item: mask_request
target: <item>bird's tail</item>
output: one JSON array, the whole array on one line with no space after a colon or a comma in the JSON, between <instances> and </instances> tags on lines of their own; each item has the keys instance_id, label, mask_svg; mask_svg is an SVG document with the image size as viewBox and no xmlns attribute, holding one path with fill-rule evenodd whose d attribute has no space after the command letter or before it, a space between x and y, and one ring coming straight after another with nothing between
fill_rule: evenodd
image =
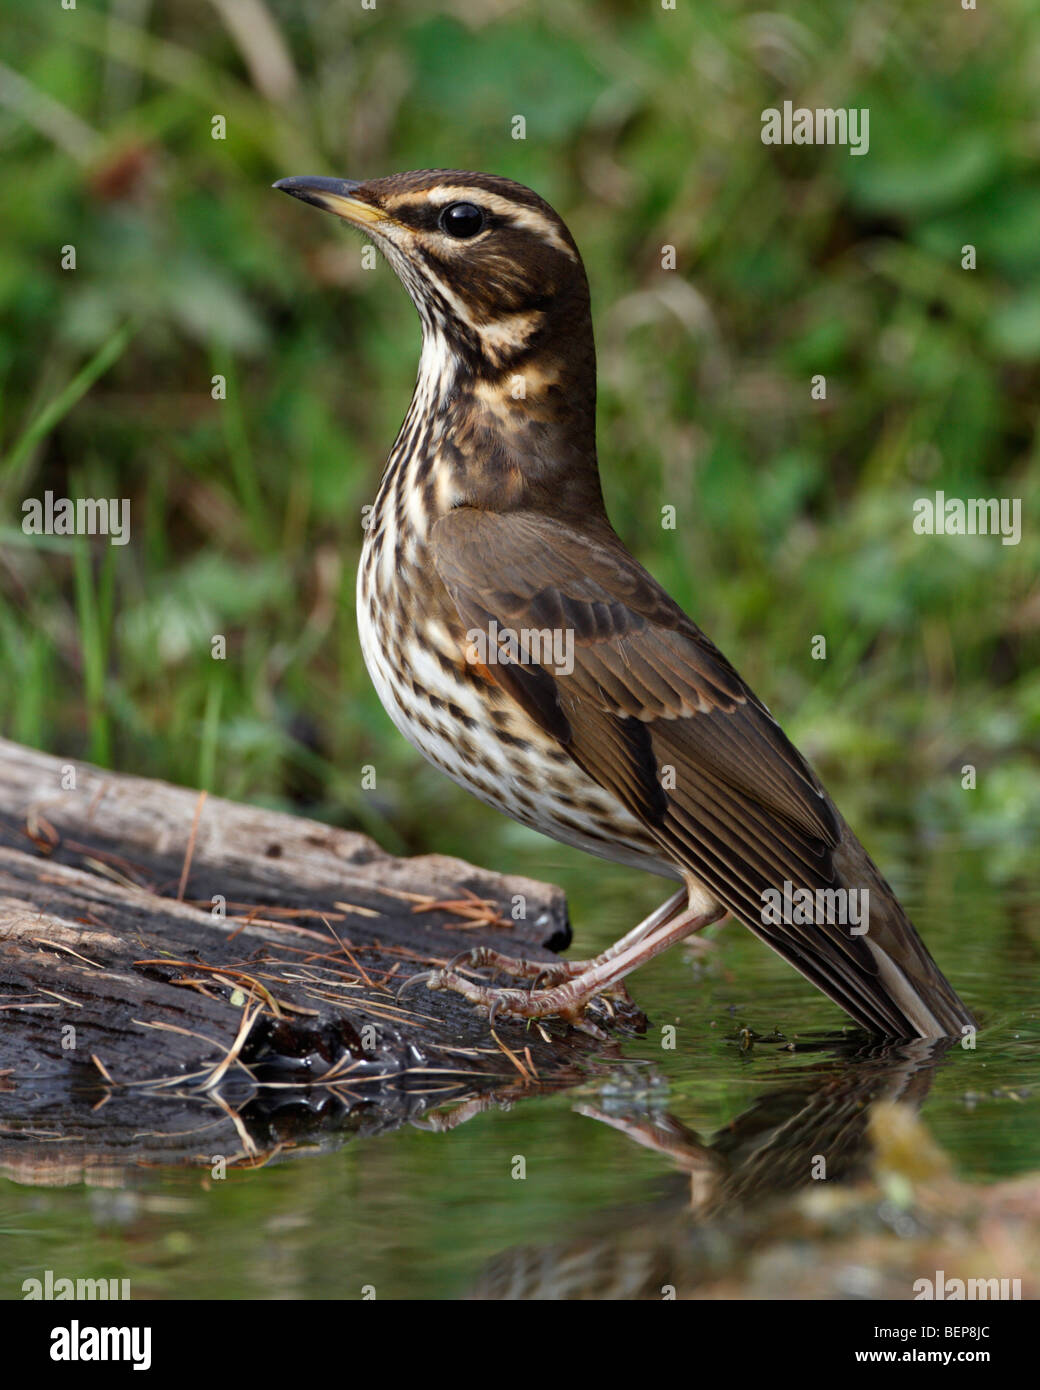
<instances>
[{"instance_id":1,"label":"bird's tail","mask_svg":"<svg viewBox=\"0 0 1040 1390\"><path fill-rule=\"evenodd\" d=\"M956 1038L976 1023L932 958L892 890L847 825L842 820L840 841L831 853L836 881L846 890L856 889L863 913L854 937L829 925L803 931L799 944L786 951L773 933L764 938L858 1022L871 1031L899 1038Z\"/></svg>"}]
</instances>

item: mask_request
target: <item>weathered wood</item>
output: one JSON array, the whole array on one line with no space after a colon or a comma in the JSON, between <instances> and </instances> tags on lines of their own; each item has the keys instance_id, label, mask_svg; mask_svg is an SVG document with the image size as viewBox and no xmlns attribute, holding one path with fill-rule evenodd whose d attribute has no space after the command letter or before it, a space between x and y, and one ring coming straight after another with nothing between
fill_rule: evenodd
<instances>
[{"instance_id":1,"label":"weathered wood","mask_svg":"<svg viewBox=\"0 0 1040 1390\"><path fill-rule=\"evenodd\" d=\"M243 1160L324 1128L385 1128L448 1098L486 1095L509 1087L570 1082L590 1049L589 1040L559 1024L525 1030L515 1024L489 1025L457 996L416 987L397 998L402 980L478 943L549 962L570 938L561 890L525 878L500 876L444 856L395 859L361 834L151 781L73 764L0 740L0 1166L34 1182L77 1179L85 1166L120 1167L129 1162L183 1161L225 1153Z\"/></svg>"}]
</instances>

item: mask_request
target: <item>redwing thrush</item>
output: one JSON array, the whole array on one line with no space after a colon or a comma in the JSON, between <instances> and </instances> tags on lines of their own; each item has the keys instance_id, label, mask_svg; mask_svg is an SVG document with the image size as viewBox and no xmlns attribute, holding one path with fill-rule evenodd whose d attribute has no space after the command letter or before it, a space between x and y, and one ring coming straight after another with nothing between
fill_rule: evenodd
<instances>
[{"instance_id":1,"label":"redwing thrush","mask_svg":"<svg viewBox=\"0 0 1040 1390\"><path fill-rule=\"evenodd\" d=\"M429 987L454 989L494 1014L581 1019L587 1003L645 961L730 911L867 1029L894 1037L953 1035L973 1021L919 938L897 900L805 761L730 663L626 549L608 521L599 481L595 436L596 371L588 285L579 252L565 224L536 193L505 178L438 169L357 182L317 177L284 178L275 187L337 215L370 235L406 287L422 320L423 338L415 393L382 478L358 568L358 623L365 661L383 704L396 726L429 760L486 803L562 842L681 881L678 893L594 960L543 967L479 948L468 963L502 967L534 986L493 990L449 969L426 977Z\"/></svg>"}]
</instances>

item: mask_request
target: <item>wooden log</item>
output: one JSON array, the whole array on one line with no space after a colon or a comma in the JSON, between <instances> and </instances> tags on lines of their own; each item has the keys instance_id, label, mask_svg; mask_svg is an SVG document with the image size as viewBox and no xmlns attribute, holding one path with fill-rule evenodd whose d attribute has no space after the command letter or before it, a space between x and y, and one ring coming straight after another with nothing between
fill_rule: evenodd
<instances>
[{"instance_id":1,"label":"wooden log","mask_svg":"<svg viewBox=\"0 0 1040 1390\"><path fill-rule=\"evenodd\" d=\"M73 1181L140 1162L209 1160L218 1153L247 1162L328 1128L380 1129L418 1116L449 1098L483 1097L537 1084L566 1085L581 1075L593 1043L558 1022L532 1028L497 1021L494 1030L460 997L417 986L398 998L399 985L412 973L441 966L460 951L480 943L550 963L571 938L562 891L529 879L495 874L442 855L395 859L364 835L152 781L98 770L0 740L0 1167L25 1181Z\"/></svg>"}]
</instances>

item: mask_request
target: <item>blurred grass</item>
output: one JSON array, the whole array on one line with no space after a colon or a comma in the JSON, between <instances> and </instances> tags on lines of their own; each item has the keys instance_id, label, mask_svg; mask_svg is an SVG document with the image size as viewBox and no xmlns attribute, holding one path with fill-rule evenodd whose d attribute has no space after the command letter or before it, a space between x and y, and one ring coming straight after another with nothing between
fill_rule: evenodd
<instances>
[{"instance_id":1,"label":"blurred grass","mask_svg":"<svg viewBox=\"0 0 1040 1390\"><path fill-rule=\"evenodd\" d=\"M347 3L85 3L73 10L1 2L0 137L7 183L0 269L0 730L37 747L365 827L391 849L441 848L500 865L525 835L455 791L402 742L380 709L358 655L352 596L362 514L410 397L418 348L418 320L388 268L362 272L359 240L269 190L272 179L299 172L364 177L415 167L483 168L531 183L568 219L589 267L601 363L600 432L605 494L622 536L725 650L811 756L854 824L963 836L991 847L994 874L1013 876L1036 846L1040 715L1037 418L1040 388L1040 21L1035 3L988 4L975 13L911 0L761 8L718 0L669 12L647 4L480 0L364 10ZM949 495L1021 497L1023 543L915 536L911 503L940 488ZM131 498L132 544L22 535L21 502L45 493ZM761 145L761 111L789 97L797 104L870 107L870 152ZM827 401L810 399L812 374L827 374ZM961 270L961 246L978 246L978 270ZM978 767L978 790L961 790L963 764ZM664 244L676 246L678 271L659 268ZM377 767L377 790L361 791L362 765ZM827 661L811 659L813 635L827 636ZM514 115L527 117L527 140L510 139ZM210 657L216 634L227 638L227 660ZM661 528L663 506L677 508L676 530ZM76 247L76 270L59 268L66 245ZM226 140L210 138L215 115L226 118Z\"/></svg>"}]
</instances>

